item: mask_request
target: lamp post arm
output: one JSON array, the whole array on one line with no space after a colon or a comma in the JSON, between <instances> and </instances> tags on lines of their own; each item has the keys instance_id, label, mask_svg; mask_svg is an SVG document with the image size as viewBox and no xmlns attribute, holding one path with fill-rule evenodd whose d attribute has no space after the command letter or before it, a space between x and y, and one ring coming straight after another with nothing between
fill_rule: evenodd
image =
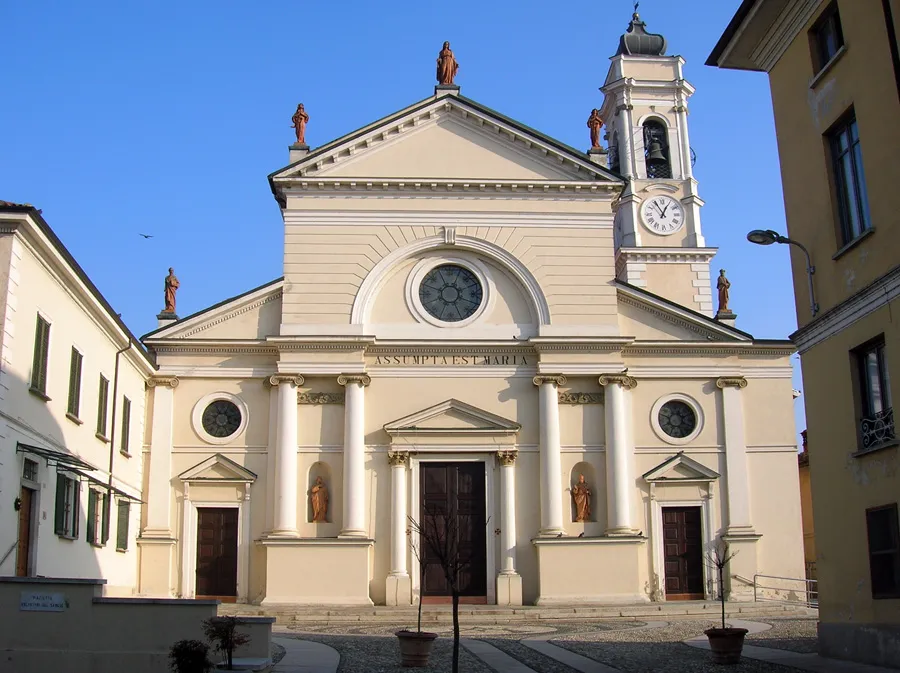
<instances>
[{"instance_id":1,"label":"lamp post arm","mask_svg":"<svg viewBox=\"0 0 900 673\"><path fill-rule=\"evenodd\" d=\"M816 303L813 281L813 276L815 273L815 267L812 263L811 257L809 251L803 244L788 238L784 238L784 242L794 245L801 249L805 255L807 263L807 272L808 286L810 298L810 305L811 315L813 318L817 315L819 308L817 301Z\"/></svg>"}]
</instances>

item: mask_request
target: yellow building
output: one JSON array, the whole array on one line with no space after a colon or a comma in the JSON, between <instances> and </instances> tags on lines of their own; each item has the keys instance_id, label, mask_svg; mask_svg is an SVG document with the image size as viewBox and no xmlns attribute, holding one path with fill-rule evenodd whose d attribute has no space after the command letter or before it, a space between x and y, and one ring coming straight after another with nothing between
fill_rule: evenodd
<instances>
[{"instance_id":1,"label":"yellow building","mask_svg":"<svg viewBox=\"0 0 900 673\"><path fill-rule=\"evenodd\" d=\"M802 357L809 442L816 447L810 459L820 595L820 650L821 654L900 667L900 534L897 511L900 488L897 441L891 399L900 393L887 372L900 361L900 337L896 300L900 292L900 220L896 210L897 154L900 144L900 60L897 39L900 9L898 0L744 0L710 57L709 66L769 72L783 178L789 240L764 230L747 237L759 243L791 243L798 318L800 327L793 337Z\"/></svg>"},{"instance_id":2,"label":"yellow building","mask_svg":"<svg viewBox=\"0 0 900 673\"><path fill-rule=\"evenodd\" d=\"M807 442L807 433L805 429L801 434L803 438L802 451L798 455L798 462L800 485L801 513L803 536L804 559L806 570L806 578L812 580L816 579L816 555L811 486L809 464L809 454ZM815 585L810 588L815 591Z\"/></svg>"}]
</instances>

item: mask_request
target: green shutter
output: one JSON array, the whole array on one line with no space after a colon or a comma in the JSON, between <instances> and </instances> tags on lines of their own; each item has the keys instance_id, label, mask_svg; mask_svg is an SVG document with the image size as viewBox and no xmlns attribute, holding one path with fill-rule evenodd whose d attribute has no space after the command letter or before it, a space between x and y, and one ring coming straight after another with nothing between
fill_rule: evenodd
<instances>
[{"instance_id":1,"label":"green shutter","mask_svg":"<svg viewBox=\"0 0 900 673\"><path fill-rule=\"evenodd\" d=\"M130 509L130 505L128 501L123 500L118 502L117 533L116 546L117 550L128 550Z\"/></svg>"},{"instance_id":2,"label":"green shutter","mask_svg":"<svg viewBox=\"0 0 900 673\"><path fill-rule=\"evenodd\" d=\"M87 532L86 541L90 544L94 543L96 537L95 522L95 518L97 503L97 492L89 488L88 491L87 527Z\"/></svg>"},{"instance_id":3,"label":"green shutter","mask_svg":"<svg viewBox=\"0 0 900 673\"><path fill-rule=\"evenodd\" d=\"M72 531L71 533L72 537L77 539L79 535L80 517L80 498L81 482L77 479L73 481L73 499L72 510L73 514Z\"/></svg>"},{"instance_id":4,"label":"green shutter","mask_svg":"<svg viewBox=\"0 0 900 673\"><path fill-rule=\"evenodd\" d=\"M110 532L110 513L111 502L109 499L109 493L103 493L99 498L102 508L102 520L101 543L104 544L108 541Z\"/></svg>"},{"instance_id":5,"label":"green shutter","mask_svg":"<svg viewBox=\"0 0 900 673\"><path fill-rule=\"evenodd\" d=\"M106 436L107 422L108 396L108 388L109 382L102 374L100 378L98 406L97 433L105 437Z\"/></svg>"},{"instance_id":6,"label":"green shutter","mask_svg":"<svg viewBox=\"0 0 900 673\"><path fill-rule=\"evenodd\" d=\"M65 524L65 503L66 477L58 473L57 472L55 513L55 533L58 535L66 535Z\"/></svg>"},{"instance_id":7,"label":"green shutter","mask_svg":"<svg viewBox=\"0 0 900 673\"><path fill-rule=\"evenodd\" d=\"M130 419L131 402L127 397L123 397L122 419L121 436L121 440L120 447L122 452L127 453L129 452Z\"/></svg>"},{"instance_id":8,"label":"green shutter","mask_svg":"<svg viewBox=\"0 0 900 673\"><path fill-rule=\"evenodd\" d=\"M49 346L49 335L50 325L38 314L35 335L34 353L31 386L42 393L46 394L46 386Z\"/></svg>"},{"instance_id":9,"label":"green shutter","mask_svg":"<svg viewBox=\"0 0 900 673\"><path fill-rule=\"evenodd\" d=\"M80 396L81 374L83 356L74 346L72 349L70 367L70 376L68 396L68 413L78 418L80 410Z\"/></svg>"}]
</instances>

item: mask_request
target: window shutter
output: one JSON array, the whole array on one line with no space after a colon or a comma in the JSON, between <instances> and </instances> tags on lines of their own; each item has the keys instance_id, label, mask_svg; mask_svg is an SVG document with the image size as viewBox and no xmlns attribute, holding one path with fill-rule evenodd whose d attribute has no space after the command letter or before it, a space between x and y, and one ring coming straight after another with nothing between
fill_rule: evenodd
<instances>
[{"instance_id":1,"label":"window shutter","mask_svg":"<svg viewBox=\"0 0 900 673\"><path fill-rule=\"evenodd\" d=\"M100 380L98 406L97 433L105 437L107 432L108 391L108 381L105 377L101 375Z\"/></svg>"},{"instance_id":2,"label":"window shutter","mask_svg":"<svg viewBox=\"0 0 900 673\"><path fill-rule=\"evenodd\" d=\"M68 398L68 412L78 418L80 410L80 390L82 361L83 357L81 353L73 347L71 356L69 389Z\"/></svg>"},{"instance_id":3,"label":"window shutter","mask_svg":"<svg viewBox=\"0 0 900 673\"><path fill-rule=\"evenodd\" d=\"M102 520L101 543L105 545L108 540L110 535L110 509L111 503L109 499L109 493L105 493L98 498L102 507Z\"/></svg>"},{"instance_id":4,"label":"window shutter","mask_svg":"<svg viewBox=\"0 0 900 673\"><path fill-rule=\"evenodd\" d=\"M96 537L95 520L97 501L97 492L88 488L87 530L86 540L89 544L94 543Z\"/></svg>"},{"instance_id":5,"label":"window shutter","mask_svg":"<svg viewBox=\"0 0 900 673\"><path fill-rule=\"evenodd\" d=\"M55 512L55 533L58 535L63 535L66 533L65 528L65 500L66 478L57 472Z\"/></svg>"},{"instance_id":6,"label":"window shutter","mask_svg":"<svg viewBox=\"0 0 900 673\"><path fill-rule=\"evenodd\" d=\"M73 538L77 539L79 535L80 517L80 498L81 482L77 479L73 481L73 499L72 510L73 514L72 533L71 532Z\"/></svg>"},{"instance_id":7,"label":"window shutter","mask_svg":"<svg viewBox=\"0 0 900 673\"><path fill-rule=\"evenodd\" d=\"M128 397L123 397L121 439L121 443L120 447L123 452L128 453L129 449L130 422L131 402Z\"/></svg>"},{"instance_id":8,"label":"window shutter","mask_svg":"<svg viewBox=\"0 0 900 673\"><path fill-rule=\"evenodd\" d=\"M49 331L50 325L38 314L35 335L34 354L31 386L44 394L46 391L47 365L49 341Z\"/></svg>"},{"instance_id":9,"label":"window shutter","mask_svg":"<svg viewBox=\"0 0 900 673\"><path fill-rule=\"evenodd\" d=\"M130 506L127 501L120 501L118 504L117 529L117 533L116 548L122 550L128 550Z\"/></svg>"}]
</instances>

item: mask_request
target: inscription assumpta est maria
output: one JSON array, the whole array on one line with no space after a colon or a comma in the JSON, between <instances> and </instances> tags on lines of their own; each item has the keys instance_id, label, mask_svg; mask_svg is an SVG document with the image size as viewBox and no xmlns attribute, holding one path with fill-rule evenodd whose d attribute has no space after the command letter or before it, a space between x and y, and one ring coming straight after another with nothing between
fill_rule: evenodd
<instances>
[{"instance_id":1,"label":"inscription assumpta est maria","mask_svg":"<svg viewBox=\"0 0 900 673\"><path fill-rule=\"evenodd\" d=\"M501 355L477 354L434 355L428 354L411 354L407 355L375 355L371 364L378 366L451 366L465 367L470 366L527 366L535 364L535 357L521 354L505 354Z\"/></svg>"}]
</instances>

